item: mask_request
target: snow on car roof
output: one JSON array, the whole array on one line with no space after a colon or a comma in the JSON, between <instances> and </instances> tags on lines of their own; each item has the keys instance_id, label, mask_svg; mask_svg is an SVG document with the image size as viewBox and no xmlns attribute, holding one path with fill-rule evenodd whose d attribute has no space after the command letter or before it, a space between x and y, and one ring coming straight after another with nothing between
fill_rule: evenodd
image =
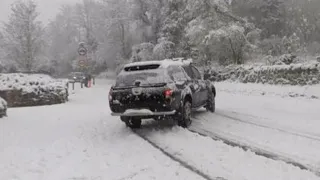
<instances>
[{"instance_id":1,"label":"snow on car roof","mask_svg":"<svg viewBox=\"0 0 320 180\"><path fill-rule=\"evenodd\" d=\"M182 66L183 65L187 65L191 63L192 63L192 59L189 59L185 60L182 58L174 58L172 59L167 59L155 61L146 61L136 62L130 63L125 65L124 68L136 66L140 66L153 65L158 65L162 68L166 68L171 65L178 65Z\"/></svg>"}]
</instances>

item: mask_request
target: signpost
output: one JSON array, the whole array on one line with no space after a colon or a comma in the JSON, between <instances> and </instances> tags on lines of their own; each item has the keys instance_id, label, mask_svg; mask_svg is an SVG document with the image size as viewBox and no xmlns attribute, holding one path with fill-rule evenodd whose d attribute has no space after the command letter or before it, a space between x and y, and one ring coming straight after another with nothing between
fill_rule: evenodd
<instances>
[{"instance_id":1,"label":"signpost","mask_svg":"<svg viewBox=\"0 0 320 180\"><path fill-rule=\"evenodd\" d=\"M79 60L78 64L80 68L85 68L87 65L87 51L88 51L86 47L85 48L85 43L81 42L79 45L78 52L79 56Z\"/></svg>"},{"instance_id":2,"label":"signpost","mask_svg":"<svg viewBox=\"0 0 320 180\"><path fill-rule=\"evenodd\" d=\"M77 51L79 55L78 64L80 70L85 73L90 73L88 72L89 70L89 60L91 63L91 59L89 58L88 57L88 50L85 46L85 44L86 43L83 42L79 43L79 46ZM89 87L91 86L91 82L92 78L86 83L89 83L85 85ZM81 82L81 88L83 88L83 84ZM95 83L94 81L93 79L93 83Z\"/></svg>"}]
</instances>

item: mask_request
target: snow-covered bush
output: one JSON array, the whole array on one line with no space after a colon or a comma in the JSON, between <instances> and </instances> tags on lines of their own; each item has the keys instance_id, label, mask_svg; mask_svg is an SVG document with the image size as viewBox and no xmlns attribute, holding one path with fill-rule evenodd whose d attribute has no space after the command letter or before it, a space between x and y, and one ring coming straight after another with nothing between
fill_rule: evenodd
<instances>
[{"instance_id":1,"label":"snow-covered bush","mask_svg":"<svg viewBox=\"0 0 320 180\"><path fill-rule=\"evenodd\" d=\"M229 66L224 69L215 77L215 81L226 81L226 80L239 82L244 83L257 83L270 84L293 85L303 85L320 84L320 63L308 63L306 64L299 64L281 65L265 66L267 65L259 66L250 65L234 66Z\"/></svg>"},{"instance_id":2,"label":"snow-covered bush","mask_svg":"<svg viewBox=\"0 0 320 180\"><path fill-rule=\"evenodd\" d=\"M173 42L165 40L161 40L154 48L153 51L153 55L154 59L159 60L173 58L175 53L174 52L174 48L175 44Z\"/></svg>"},{"instance_id":3,"label":"snow-covered bush","mask_svg":"<svg viewBox=\"0 0 320 180\"><path fill-rule=\"evenodd\" d=\"M299 59L300 60L296 55L290 54L283 54L283 55L275 57L270 55L265 56L262 60L264 62L268 65L289 65L295 63L299 63Z\"/></svg>"},{"instance_id":4,"label":"snow-covered bush","mask_svg":"<svg viewBox=\"0 0 320 180\"><path fill-rule=\"evenodd\" d=\"M60 80L54 79L48 75L40 74L29 74L15 73L13 74L0 74L0 96L4 98L7 102L9 107L16 107L31 106L46 105L57 104L66 102L68 99L68 95L67 82Z\"/></svg>"},{"instance_id":5,"label":"snow-covered bush","mask_svg":"<svg viewBox=\"0 0 320 180\"><path fill-rule=\"evenodd\" d=\"M214 55L214 58L221 60L221 59L230 60L235 64L243 64L244 51L245 45L246 47L247 42L246 38L244 34L245 29L239 25L237 24L230 24L232 25L222 27L222 28L215 30L210 31L208 35L205 37L204 42L205 46L209 46L209 48L210 54Z\"/></svg>"},{"instance_id":6,"label":"snow-covered bush","mask_svg":"<svg viewBox=\"0 0 320 180\"><path fill-rule=\"evenodd\" d=\"M153 58L153 53L154 45L151 43L143 43L133 46L132 51L131 63L132 62L136 62L152 60Z\"/></svg>"}]
</instances>

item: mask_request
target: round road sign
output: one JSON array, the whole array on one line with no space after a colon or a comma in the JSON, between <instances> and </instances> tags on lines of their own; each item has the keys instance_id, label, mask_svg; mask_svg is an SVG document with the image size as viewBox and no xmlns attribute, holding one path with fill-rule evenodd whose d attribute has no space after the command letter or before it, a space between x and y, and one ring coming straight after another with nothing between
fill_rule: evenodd
<instances>
[{"instance_id":1,"label":"round road sign","mask_svg":"<svg viewBox=\"0 0 320 180\"><path fill-rule=\"evenodd\" d=\"M79 62L79 66L84 67L86 63L85 62L84 60L80 60Z\"/></svg>"},{"instance_id":2,"label":"round road sign","mask_svg":"<svg viewBox=\"0 0 320 180\"><path fill-rule=\"evenodd\" d=\"M83 47L80 47L78 50L79 55L84 56L87 54L87 49Z\"/></svg>"}]
</instances>

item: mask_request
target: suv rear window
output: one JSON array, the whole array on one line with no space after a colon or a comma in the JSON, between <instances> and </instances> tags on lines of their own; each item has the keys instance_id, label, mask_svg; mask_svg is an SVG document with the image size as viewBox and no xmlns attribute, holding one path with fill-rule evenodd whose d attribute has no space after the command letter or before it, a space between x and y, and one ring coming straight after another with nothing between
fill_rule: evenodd
<instances>
[{"instance_id":1,"label":"suv rear window","mask_svg":"<svg viewBox=\"0 0 320 180\"><path fill-rule=\"evenodd\" d=\"M158 69L160 65L161 64L149 64L147 65L143 65L133 66L125 67L124 70L127 71L136 71L145 70Z\"/></svg>"},{"instance_id":2,"label":"suv rear window","mask_svg":"<svg viewBox=\"0 0 320 180\"><path fill-rule=\"evenodd\" d=\"M141 71L137 70L136 71L120 73L117 78L116 82L115 87L128 87L135 86L135 82L138 81L140 81L140 86L146 86L164 83L171 81L167 74L167 71L164 69L155 69L153 70L145 70Z\"/></svg>"}]
</instances>

